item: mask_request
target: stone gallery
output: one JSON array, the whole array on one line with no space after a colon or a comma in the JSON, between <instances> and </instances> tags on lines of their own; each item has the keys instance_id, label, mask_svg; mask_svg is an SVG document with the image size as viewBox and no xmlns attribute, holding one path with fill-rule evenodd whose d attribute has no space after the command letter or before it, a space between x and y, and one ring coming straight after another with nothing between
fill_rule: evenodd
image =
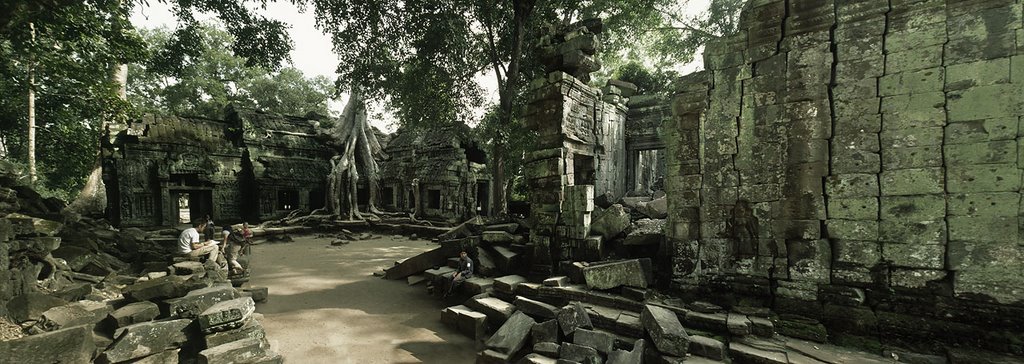
<instances>
[{"instance_id":1,"label":"stone gallery","mask_svg":"<svg viewBox=\"0 0 1024 364\"><path fill-rule=\"evenodd\" d=\"M209 216L213 221L262 223L254 232L259 241L288 242L292 236L317 235L333 250L373 240L377 255L392 247L375 238L408 239L428 246L395 260L373 255L357 259L387 261L360 290L399 284L437 298L436 320L468 339L475 363L1024 363L1024 202L1021 192L1024 164L1024 3L1017 0L748 0L739 16L739 32L709 42L702 53L704 69L672 80L670 95L644 93L627 81L593 82L605 24L598 18L554 27L534 46L546 72L528 86L520 119L537 136L523 156L521 177L528 191L529 215L495 214L488 143L465 125L422 130L402 128L389 135L370 128L359 96L340 118L286 116L232 107L222 120L148 116L112 130L103 141L103 174L107 189L107 220L61 215L62 202L40 197L12 167L0 163L0 307L12 336L0 342L0 353L17 363L278 363L289 360L267 329L258 303L281 298L255 280L236 288L215 262L171 257L179 225Z\"/></svg>"}]
</instances>

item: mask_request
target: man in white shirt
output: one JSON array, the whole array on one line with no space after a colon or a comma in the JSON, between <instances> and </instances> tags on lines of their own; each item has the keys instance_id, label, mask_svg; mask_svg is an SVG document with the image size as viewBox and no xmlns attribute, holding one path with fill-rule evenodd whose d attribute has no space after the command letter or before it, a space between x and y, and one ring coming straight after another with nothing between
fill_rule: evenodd
<instances>
[{"instance_id":1,"label":"man in white shirt","mask_svg":"<svg viewBox=\"0 0 1024 364\"><path fill-rule=\"evenodd\" d=\"M206 222L202 220L197 220L192 223L192 227L185 230L181 233L178 243L178 254L183 256L194 257L198 257L206 255L208 260L218 262L218 254L219 250L214 241L200 242L200 236L199 232L205 228Z\"/></svg>"}]
</instances>

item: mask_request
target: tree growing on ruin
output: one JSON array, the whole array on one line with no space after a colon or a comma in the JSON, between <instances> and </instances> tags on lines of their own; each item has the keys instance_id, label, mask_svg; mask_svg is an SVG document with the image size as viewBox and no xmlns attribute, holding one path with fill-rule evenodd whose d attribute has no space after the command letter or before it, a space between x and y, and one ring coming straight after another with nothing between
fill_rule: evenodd
<instances>
[{"instance_id":1,"label":"tree growing on ruin","mask_svg":"<svg viewBox=\"0 0 1024 364\"><path fill-rule=\"evenodd\" d=\"M374 215L382 213L377 209L377 201L379 197L379 167L376 161L385 157L383 150L367 120L366 104L358 87L352 87L350 97L339 119L328 132L328 138L338 154L331 159L332 169L327 179L328 187L326 206L329 212L345 220L362 220L366 218L358 210L358 185L360 178L366 179L368 195L367 212Z\"/></svg>"}]
</instances>

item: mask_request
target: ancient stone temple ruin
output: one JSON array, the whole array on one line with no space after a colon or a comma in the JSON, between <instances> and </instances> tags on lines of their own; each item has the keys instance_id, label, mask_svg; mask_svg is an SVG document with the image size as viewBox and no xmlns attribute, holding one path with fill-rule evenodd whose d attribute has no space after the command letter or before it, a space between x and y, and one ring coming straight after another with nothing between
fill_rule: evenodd
<instances>
[{"instance_id":1,"label":"ancient stone temple ruin","mask_svg":"<svg viewBox=\"0 0 1024 364\"><path fill-rule=\"evenodd\" d=\"M478 215L486 216L490 208L490 173L486 167L487 155L480 142L471 137L468 126L461 125L422 131L399 129L385 148L388 159L382 163L381 178L381 208L387 211L413 212L417 218L454 223L461 222Z\"/></svg>"},{"instance_id":2,"label":"ancient stone temple ruin","mask_svg":"<svg viewBox=\"0 0 1024 364\"><path fill-rule=\"evenodd\" d=\"M260 221L279 218L294 210L310 211L324 206L325 177L330 170L331 150L318 140L314 128L314 120L261 113L249 109L231 108L225 121L196 118L147 116L112 134L104 162L104 176L108 190L109 212L113 222L122 226L161 226L176 225L209 215L216 221Z\"/></svg>"}]
</instances>

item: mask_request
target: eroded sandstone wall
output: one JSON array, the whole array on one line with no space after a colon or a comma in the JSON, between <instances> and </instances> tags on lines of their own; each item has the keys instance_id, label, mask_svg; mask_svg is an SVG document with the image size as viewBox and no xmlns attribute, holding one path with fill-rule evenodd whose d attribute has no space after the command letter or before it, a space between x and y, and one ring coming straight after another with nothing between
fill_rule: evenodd
<instances>
[{"instance_id":1,"label":"eroded sandstone wall","mask_svg":"<svg viewBox=\"0 0 1024 364\"><path fill-rule=\"evenodd\" d=\"M673 284L679 290L709 294L721 303L765 305L784 315L779 330L872 348L899 346L937 352L945 345L957 343L1022 354L1020 327L1024 327L1024 240L1022 234L1021 170L1024 162L1020 124L1024 115L1024 25L1020 0L751 0L744 9L739 32L708 45L704 57L707 70L684 77L673 100L673 120L663 126L669 154L666 183L671 211L666 233L673 248Z\"/></svg>"}]
</instances>

